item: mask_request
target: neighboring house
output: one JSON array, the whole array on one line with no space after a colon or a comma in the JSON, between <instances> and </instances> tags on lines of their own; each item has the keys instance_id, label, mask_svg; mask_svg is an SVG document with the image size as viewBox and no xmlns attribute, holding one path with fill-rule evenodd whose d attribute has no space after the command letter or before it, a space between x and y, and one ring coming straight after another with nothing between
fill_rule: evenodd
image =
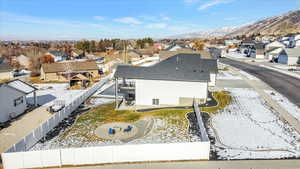
<instances>
[{"instance_id":1,"label":"neighboring house","mask_svg":"<svg viewBox=\"0 0 300 169\"><path fill-rule=\"evenodd\" d=\"M255 42L252 40L243 40L241 43L241 47L244 48L254 47L255 46Z\"/></svg>"},{"instance_id":2,"label":"neighboring house","mask_svg":"<svg viewBox=\"0 0 300 169\"><path fill-rule=\"evenodd\" d=\"M278 59L278 63L290 65L295 65L300 64L300 48L288 48L283 50L282 50L279 55Z\"/></svg>"},{"instance_id":3,"label":"neighboring house","mask_svg":"<svg viewBox=\"0 0 300 169\"><path fill-rule=\"evenodd\" d=\"M11 79L13 78L13 67L6 63L0 63L0 80Z\"/></svg>"},{"instance_id":4,"label":"neighboring house","mask_svg":"<svg viewBox=\"0 0 300 169\"><path fill-rule=\"evenodd\" d=\"M47 55L51 55L54 59L55 62L58 62L63 61L68 59L68 55L66 53L57 51L51 51L45 54Z\"/></svg>"},{"instance_id":5,"label":"neighboring house","mask_svg":"<svg viewBox=\"0 0 300 169\"><path fill-rule=\"evenodd\" d=\"M266 51L266 58L267 56L268 60L272 61L271 60L275 61L273 60L278 59L279 55L283 50L283 48L274 48L268 51Z\"/></svg>"},{"instance_id":6,"label":"neighboring house","mask_svg":"<svg viewBox=\"0 0 300 169\"><path fill-rule=\"evenodd\" d=\"M85 57L85 55L84 51L76 49L72 49L71 54L71 58L76 59L80 59L84 57Z\"/></svg>"},{"instance_id":7,"label":"neighboring house","mask_svg":"<svg viewBox=\"0 0 300 169\"><path fill-rule=\"evenodd\" d=\"M209 50L210 54L211 52L211 56L214 60L215 59L221 58L222 54L222 49L216 48L217 47L213 47L209 48ZM203 58L202 56L201 58Z\"/></svg>"},{"instance_id":8,"label":"neighboring house","mask_svg":"<svg viewBox=\"0 0 300 169\"><path fill-rule=\"evenodd\" d=\"M126 53L127 59L129 59L131 62L139 60L144 58L151 57L154 55L154 51L150 49L141 49L137 50L138 49L134 50L130 50Z\"/></svg>"},{"instance_id":9,"label":"neighboring house","mask_svg":"<svg viewBox=\"0 0 300 169\"><path fill-rule=\"evenodd\" d=\"M194 54L198 54L201 52L193 50L190 48L184 48L182 49L181 49L177 51L167 51L163 50L158 52L160 53L156 54L156 55L160 57L160 61L161 60L168 58L177 54L183 53Z\"/></svg>"},{"instance_id":10,"label":"neighboring house","mask_svg":"<svg viewBox=\"0 0 300 169\"><path fill-rule=\"evenodd\" d=\"M264 59L265 57L265 44L263 43L256 43L254 47L255 49L255 55L253 55L254 58L259 59Z\"/></svg>"},{"instance_id":11,"label":"neighboring house","mask_svg":"<svg viewBox=\"0 0 300 169\"><path fill-rule=\"evenodd\" d=\"M119 90L125 95L125 103L139 105L152 105L191 106L194 99L199 103L205 103L208 95L208 87L217 72L217 60L201 59L199 54L178 54L168 58L152 66L146 67L140 67L128 65L119 65L116 70L114 76L116 80L116 86L117 90L116 95ZM122 83L118 86L118 82L122 79Z\"/></svg>"},{"instance_id":12,"label":"neighboring house","mask_svg":"<svg viewBox=\"0 0 300 169\"><path fill-rule=\"evenodd\" d=\"M280 42L284 44L286 48L293 48L295 45L295 37L293 35L289 35L289 36L282 37L280 41Z\"/></svg>"},{"instance_id":13,"label":"neighboring house","mask_svg":"<svg viewBox=\"0 0 300 169\"><path fill-rule=\"evenodd\" d=\"M268 51L278 48L285 48L285 45L282 43L278 41L275 41L266 45L266 51Z\"/></svg>"},{"instance_id":14,"label":"neighboring house","mask_svg":"<svg viewBox=\"0 0 300 169\"><path fill-rule=\"evenodd\" d=\"M240 52L247 55L247 57L248 57L252 56L252 52L254 48L255 44L255 42L251 40L244 40L241 42L240 49L239 47Z\"/></svg>"},{"instance_id":15,"label":"neighboring house","mask_svg":"<svg viewBox=\"0 0 300 169\"><path fill-rule=\"evenodd\" d=\"M17 79L18 80L7 81L9 82L0 83L0 123L3 123L15 117L20 115L26 111L29 105L28 104L26 100L26 95L31 94L29 93L34 93L34 104L37 105L37 98L35 93L37 89L33 86L22 81Z\"/></svg>"},{"instance_id":16,"label":"neighboring house","mask_svg":"<svg viewBox=\"0 0 300 169\"><path fill-rule=\"evenodd\" d=\"M89 78L96 77L99 75L99 69L96 63L97 62L91 61L92 62L87 61L85 62L72 62L54 63L50 63L42 64L41 69L41 73L40 77L42 80L49 81L69 81L71 77L72 77L78 74L81 74Z\"/></svg>"}]
</instances>

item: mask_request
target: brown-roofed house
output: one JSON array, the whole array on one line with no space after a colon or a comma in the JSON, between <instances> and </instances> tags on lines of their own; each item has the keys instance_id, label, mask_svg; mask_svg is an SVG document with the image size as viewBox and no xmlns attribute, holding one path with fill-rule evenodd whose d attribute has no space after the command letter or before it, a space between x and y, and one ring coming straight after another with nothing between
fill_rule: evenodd
<instances>
[{"instance_id":1,"label":"brown-roofed house","mask_svg":"<svg viewBox=\"0 0 300 169\"><path fill-rule=\"evenodd\" d=\"M72 77L75 75L80 74L84 75L85 77L89 77L89 78L98 76L99 74L99 69L95 61L87 61L85 62L71 62L51 63L47 63L42 65L41 70L41 79L47 81L68 81Z\"/></svg>"}]
</instances>

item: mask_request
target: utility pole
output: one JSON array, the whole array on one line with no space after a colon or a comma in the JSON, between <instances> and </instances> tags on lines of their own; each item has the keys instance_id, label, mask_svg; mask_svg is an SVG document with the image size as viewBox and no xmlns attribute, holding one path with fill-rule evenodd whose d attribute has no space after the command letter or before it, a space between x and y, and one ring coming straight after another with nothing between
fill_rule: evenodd
<instances>
[{"instance_id":1,"label":"utility pole","mask_svg":"<svg viewBox=\"0 0 300 169\"><path fill-rule=\"evenodd\" d=\"M127 64L128 63L127 54L127 46L125 40L121 40L123 41L123 50L124 56L123 60L124 58L124 63Z\"/></svg>"}]
</instances>

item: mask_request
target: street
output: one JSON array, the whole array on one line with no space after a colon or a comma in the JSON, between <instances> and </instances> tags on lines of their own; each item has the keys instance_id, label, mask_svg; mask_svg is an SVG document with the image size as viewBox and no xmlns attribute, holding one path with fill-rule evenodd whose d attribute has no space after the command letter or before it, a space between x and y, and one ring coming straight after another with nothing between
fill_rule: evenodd
<instances>
[{"instance_id":1,"label":"street","mask_svg":"<svg viewBox=\"0 0 300 169\"><path fill-rule=\"evenodd\" d=\"M274 71L266 68L254 65L241 62L226 58L222 58L221 57L220 62L227 64L242 70L255 76L263 81L269 85L277 91L288 98L289 100L295 104L300 107L300 80L294 77Z\"/></svg>"}]
</instances>

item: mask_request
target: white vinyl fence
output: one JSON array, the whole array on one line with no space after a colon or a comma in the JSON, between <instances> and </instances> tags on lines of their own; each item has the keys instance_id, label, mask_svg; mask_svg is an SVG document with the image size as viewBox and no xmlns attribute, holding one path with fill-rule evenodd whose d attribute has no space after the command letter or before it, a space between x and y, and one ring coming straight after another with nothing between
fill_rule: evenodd
<instances>
[{"instance_id":1,"label":"white vinyl fence","mask_svg":"<svg viewBox=\"0 0 300 169\"><path fill-rule=\"evenodd\" d=\"M201 110L200 112L198 104L194 101L193 107L194 109L194 111L196 115L199 129L200 130L201 138L202 141L206 141L210 142L209 141L208 135L205 128L203 119L201 114Z\"/></svg>"},{"instance_id":2,"label":"white vinyl fence","mask_svg":"<svg viewBox=\"0 0 300 169\"><path fill-rule=\"evenodd\" d=\"M210 142L197 142L181 143L159 144L147 144L125 145L118 145L95 147L76 148L60 149L51 150L31 151L26 152L4 153L2 155L4 169L36 168L45 167L50 167L68 165L87 165L96 164L113 163L130 162L153 161L187 160L209 160Z\"/></svg>"},{"instance_id":3,"label":"white vinyl fence","mask_svg":"<svg viewBox=\"0 0 300 169\"><path fill-rule=\"evenodd\" d=\"M73 111L85 100L104 84L107 80L102 81L96 84L86 92L78 97L74 102L67 106L61 111L57 113L50 119L44 123L27 136L17 143L6 152L1 154L4 169L38 168L45 167L57 167L67 165L88 165L110 163L135 162L150 161L190 160L209 160L210 148L210 143L205 130L199 108L195 103L194 106L201 133L201 142L170 143L152 144L113 145L94 147L71 148L63 149L44 150L34 151L25 151L30 148L52 129L63 119L69 115Z\"/></svg>"},{"instance_id":4,"label":"white vinyl fence","mask_svg":"<svg viewBox=\"0 0 300 169\"><path fill-rule=\"evenodd\" d=\"M77 95L75 97L74 101L67 105L61 111L57 112L49 119L43 123L41 125L19 141L6 151L7 152L16 152L25 151L29 149L45 136L51 130L56 126L65 118L69 116L73 111L77 109L77 107L81 104L89 97L94 93L109 80L108 78L104 78L99 82L95 83L92 87L88 89L84 92Z\"/></svg>"}]
</instances>

